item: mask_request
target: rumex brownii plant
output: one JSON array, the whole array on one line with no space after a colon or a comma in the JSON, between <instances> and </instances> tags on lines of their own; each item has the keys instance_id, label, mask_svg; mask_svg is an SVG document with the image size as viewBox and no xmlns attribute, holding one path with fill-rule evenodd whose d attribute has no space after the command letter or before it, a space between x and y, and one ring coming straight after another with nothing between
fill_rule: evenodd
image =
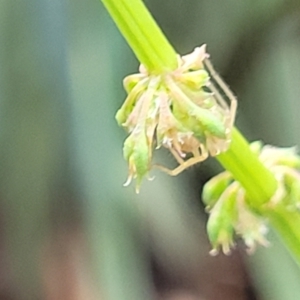
<instances>
[{"instance_id":1,"label":"rumex brownii plant","mask_svg":"<svg viewBox=\"0 0 300 300\"><path fill-rule=\"evenodd\" d=\"M147 176L152 167L153 150L163 147L170 151L179 164L173 171L162 165L155 166L171 175L176 175L192 165L200 162L213 155L227 170L208 181L204 188L203 197L209 217L207 228L209 238L213 248L210 254L216 254L222 249L225 254L230 253L230 249L235 246L234 237L239 236L243 239L249 252L253 251L257 244L268 245L265 235L268 223L275 229L296 260L300 265L300 173L300 159L294 148L278 148L264 145L260 142L249 144L238 130L233 126L237 103L234 95L215 71L210 61L204 45L195 49L192 53L181 57L173 49L153 19L141 0L101 0L141 63L139 73L126 77L123 83L128 95L116 116L118 122L129 134L124 144L123 152L129 166L129 174L125 186L135 179L138 192L142 179Z\"/></svg>"}]
</instances>

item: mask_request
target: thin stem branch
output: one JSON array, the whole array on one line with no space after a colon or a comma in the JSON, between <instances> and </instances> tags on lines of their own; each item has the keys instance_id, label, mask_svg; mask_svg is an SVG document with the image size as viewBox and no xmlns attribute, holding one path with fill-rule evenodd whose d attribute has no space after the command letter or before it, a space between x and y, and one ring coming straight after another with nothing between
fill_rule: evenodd
<instances>
[{"instance_id":1,"label":"thin stem branch","mask_svg":"<svg viewBox=\"0 0 300 300\"><path fill-rule=\"evenodd\" d=\"M277 186L276 180L273 175L260 161L257 156L251 150L248 143L239 131L235 128L233 128L232 139L229 150L220 154L216 157L226 170L232 173L233 177L240 182L247 192L249 199L249 204L254 208L258 208L262 205L270 200L275 193Z\"/></svg>"},{"instance_id":2,"label":"thin stem branch","mask_svg":"<svg viewBox=\"0 0 300 300\"><path fill-rule=\"evenodd\" d=\"M161 73L167 70L174 70L177 66L177 61L176 52L170 44L141 0L101 0L114 20L122 34L134 52L138 59L150 72L157 73Z\"/></svg>"},{"instance_id":3,"label":"thin stem branch","mask_svg":"<svg viewBox=\"0 0 300 300\"><path fill-rule=\"evenodd\" d=\"M273 207L265 211L264 215L267 216L271 225L276 231L283 243L294 258L300 268L300 216L299 211L293 211L289 210L281 204L275 206L277 207Z\"/></svg>"}]
</instances>

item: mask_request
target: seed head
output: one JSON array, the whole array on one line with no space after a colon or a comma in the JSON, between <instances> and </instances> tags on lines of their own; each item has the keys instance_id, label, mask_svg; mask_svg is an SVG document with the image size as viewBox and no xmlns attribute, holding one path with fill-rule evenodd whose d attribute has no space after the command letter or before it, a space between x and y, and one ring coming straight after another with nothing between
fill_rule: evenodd
<instances>
[{"instance_id":1,"label":"seed head","mask_svg":"<svg viewBox=\"0 0 300 300\"><path fill-rule=\"evenodd\" d=\"M203 190L203 200L209 213L209 218L207 228L209 237L213 247L212 254L217 254L220 247L226 255L230 252L230 247L234 246L233 236L235 235L243 239L249 253L253 253L258 244L265 246L270 245L265 236L268 231L268 222L267 218L255 212L249 207L246 194L244 189L239 182L235 181L229 172L225 171L216 176L206 183ZM295 148L278 148L267 145L263 147L262 142L253 142L250 146L252 151L256 154L264 165L271 170L278 182L278 188L276 192L266 205L267 209L273 209L278 203L283 204L290 210L300 210L300 176L299 172L300 166L300 158L297 154Z\"/></svg>"},{"instance_id":2,"label":"seed head","mask_svg":"<svg viewBox=\"0 0 300 300\"><path fill-rule=\"evenodd\" d=\"M232 106L228 105L216 87L214 81L210 76L210 72L214 72L203 45L190 54L178 58L178 69L158 75L149 73L141 64L139 74L130 75L124 79L124 86L128 95L123 105L116 114L116 118L119 124L123 126L129 134L124 146L124 156L129 165L129 176L126 184L130 183L132 178L136 178L139 185L143 177L147 175L152 166L151 162L153 150L163 147L168 149L175 158L179 165L176 169L170 170L162 166L156 166L172 175L176 175L188 167L204 160L210 155L214 156L226 150L230 142L230 134L235 115L236 103L231 94L227 96L232 99ZM214 77L215 81L219 84L220 78Z\"/></svg>"}]
</instances>

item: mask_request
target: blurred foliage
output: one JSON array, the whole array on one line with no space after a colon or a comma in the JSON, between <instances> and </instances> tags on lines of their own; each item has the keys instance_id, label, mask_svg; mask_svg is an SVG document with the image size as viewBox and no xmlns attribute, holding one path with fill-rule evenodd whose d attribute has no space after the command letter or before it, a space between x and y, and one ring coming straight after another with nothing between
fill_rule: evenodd
<instances>
[{"instance_id":1,"label":"blurred foliage","mask_svg":"<svg viewBox=\"0 0 300 300\"><path fill-rule=\"evenodd\" d=\"M0 299L110 299L114 300L167 299L298 299L300 295L300 273L276 237L271 233L272 248L260 249L250 259L238 250L231 257L208 257L209 246L205 234L205 216L199 200L202 184L219 168L213 162L205 163L173 179L155 171L155 181L143 183L139 196L135 195L133 187L123 188L122 184L127 175L126 164L122 157L122 144L125 134L116 124L113 116L125 97L122 87L122 77L137 71L138 63L99 1L25 0L1 0L0 5L0 138L1 142L0 161L1 238L0 249ZM214 64L239 98L238 125L250 140L262 139L267 143L286 146L300 145L298 113L300 89L300 1L289 0L236 1L232 0L146 0L147 5L177 51L183 54L191 52L194 47L206 43ZM167 155L162 154L159 159L170 160Z\"/></svg>"}]
</instances>

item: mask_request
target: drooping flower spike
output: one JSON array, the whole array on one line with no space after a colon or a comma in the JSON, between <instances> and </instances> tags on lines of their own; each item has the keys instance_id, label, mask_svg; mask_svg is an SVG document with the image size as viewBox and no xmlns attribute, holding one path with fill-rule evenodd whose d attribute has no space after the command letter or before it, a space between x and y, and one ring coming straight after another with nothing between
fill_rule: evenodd
<instances>
[{"instance_id":1,"label":"drooping flower spike","mask_svg":"<svg viewBox=\"0 0 300 300\"><path fill-rule=\"evenodd\" d=\"M117 113L116 118L119 124L127 130L129 136L124 144L124 156L129 164L129 175L126 184L130 183L132 179L137 179L137 192L143 177L147 175L149 171L153 166L151 162L153 150L163 147L170 151L178 163L178 167L172 170L160 165L155 166L171 175L175 176L187 168L206 159L209 155L214 156L228 149L230 142L230 136L234 121L237 103L235 97L213 68L203 45L190 54L178 58L178 66L176 70L168 71L163 74L150 74L141 64L140 73L128 76L124 80L124 86L128 95L123 105Z\"/></svg>"},{"instance_id":2,"label":"drooping flower spike","mask_svg":"<svg viewBox=\"0 0 300 300\"><path fill-rule=\"evenodd\" d=\"M252 253L255 249L257 244L268 246L269 244L265 236L268 230L267 226L268 222L267 217L260 216L249 204L249 200L244 189L239 182L235 181L232 175L227 171L219 174L206 183L203 190L203 200L210 215L207 226L208 234L213 248L210 254L214 255L219 253L220 247L225 254L229 254L231 250L235 245L234 238L236 236L241 237L244 241L247 248L248 252ZM262 143L258 141L250 145L252 151L258 156L260 160L267 168L271 170L277 180L278 186L277 190L274 196L265 204L265 208L271 209L281 203L291 211L298 211L300 208L300 158L297 154L295 148L279 148L267 145L263 147Z\"/></svg>"}]
</instances>

